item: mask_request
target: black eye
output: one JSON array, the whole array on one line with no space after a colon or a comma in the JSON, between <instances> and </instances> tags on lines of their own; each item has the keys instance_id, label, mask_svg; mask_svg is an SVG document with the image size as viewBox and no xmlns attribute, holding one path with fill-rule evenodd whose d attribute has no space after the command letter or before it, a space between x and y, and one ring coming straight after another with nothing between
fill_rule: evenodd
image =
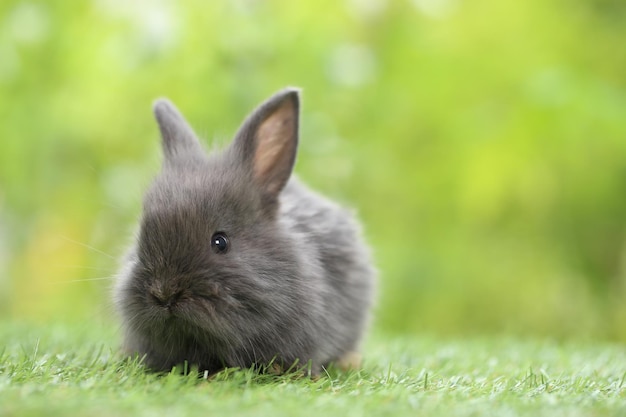
<instances>
[{"instance_id":1,"label":"black eye","mask_svg":"<svg viewBox=\"0 0 626 417\"><path fill-rule=\"evenodd\" d=\"M211 246L214 252L218 254L223 254L227 252L229 248L229 242L228 238L225 233L221 232L216 232L211 239Z\"/></svg>"}]
</instances>

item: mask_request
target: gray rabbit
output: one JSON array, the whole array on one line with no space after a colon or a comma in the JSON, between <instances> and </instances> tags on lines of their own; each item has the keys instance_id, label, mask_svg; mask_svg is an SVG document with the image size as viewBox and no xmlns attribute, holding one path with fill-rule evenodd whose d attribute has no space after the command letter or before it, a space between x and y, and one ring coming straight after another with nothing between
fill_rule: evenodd
<instances>
[{"instance_id":1,"label":"gray rabbit","mask_svg":"<svg viewBox=\"0 0 626 417\"><path fill-rule=\"evenodd\" d=\"M292 366L309 366L314 374L330 363L356 366L361 338L368 321L374 293L375 272L358 224L351 213L310 190L291 175L296 157L299 117L299 91L289 88L277 93L258 107L243 123L230 146L221 151L206 154L192 129L173 105L163 98L155 103L154 112L160 128L164 158L163 169L146 193L138 236L125 261L114 288L114 301L123 321L125 334L124 347L126 353L144 355L146 365L153 370L167 370L185 361L211 373L226 367L277 366L286 369Z\"/></svg>"}]
</instances>

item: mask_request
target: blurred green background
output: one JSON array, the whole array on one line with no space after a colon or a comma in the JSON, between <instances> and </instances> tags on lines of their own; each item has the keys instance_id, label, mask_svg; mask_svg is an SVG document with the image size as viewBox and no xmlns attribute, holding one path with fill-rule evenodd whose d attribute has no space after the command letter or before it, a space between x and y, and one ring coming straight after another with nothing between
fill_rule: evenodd
<instances>
[{"instance_id":1,"label":"blurred green background","mask_svg":"<svg viewBox=\"0 0 626 417\"><path fill-rule=\"evenodd\" d=\"M111 318L110 292L111 282L140 212L142 192L160 166L159 138L150 103L158 96L169 96L206 140L226 143L249 110L275 91L289 84L303 87L302 140L296 171L310 185L358 209L380 270L380 294L374 327L381 332L452 334L491 333L626 340L626 3L622 0L529 0L513 2L480 0L204 1L5 1L0 2L0 320L75 320L89 323L94 317Z\"/></svg>"}]
</instances>

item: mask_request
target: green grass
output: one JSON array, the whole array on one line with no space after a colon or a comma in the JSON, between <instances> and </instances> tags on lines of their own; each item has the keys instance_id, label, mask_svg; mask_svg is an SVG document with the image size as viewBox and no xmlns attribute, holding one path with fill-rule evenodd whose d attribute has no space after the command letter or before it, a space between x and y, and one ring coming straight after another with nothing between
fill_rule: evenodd
<instances>
[{"instance_id":1,"label":"green grass","mask_svg":"<svg viewBox=\"0 0 626 417\"><path fill-rule=\"evenodd\" d=\"M131 416L165 415L170 416L201 415L206 416L298 416L423 415L454 416L458 415L531 416L626 415L626 350L623 345L500 338L445 339L428 337L393 339L373 337L366 347L364 369L347 373L331 372L316 380L291 375L279 377L257 374L249 370L227 370L207 380L193 375L166 374L161 376L145 372L139 363L121 358L116 351L118 337L113 327L101 324L40 326L0 322L0 416Z\"/></svg>"}]
</instances>

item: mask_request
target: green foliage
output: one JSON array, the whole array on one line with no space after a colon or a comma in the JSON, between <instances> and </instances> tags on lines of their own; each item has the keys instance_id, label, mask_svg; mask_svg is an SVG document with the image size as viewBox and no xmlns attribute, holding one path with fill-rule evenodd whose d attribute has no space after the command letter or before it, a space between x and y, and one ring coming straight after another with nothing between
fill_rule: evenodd
<instances>
[{"instance_id":1,"label":"green foliage","mask_svg":"<svg viewBox=\"0 0 626 417\"><path fill-rule=\"evenodd\" d=\"M175 372L162 375L146 373L138 361L120 359L111 348L112 329L98 325L43 327L9 325L0 321L0 338L10 341L0 356L0 414L4 416L94 416L213 415L261 416L374 415L404 416L425 415L468 416L472 415L517 416L623 415L626 410L626 356L622 347L604 344L557 344L535 340L492 339L448 340L428 338L407 338L385 343L381 338L370 344L364 369L345 373L331 371L316 380L293 374L284 376L261 375L249 370L228 369L207 379L192 372L185 375Z\"/></svg>"},{"instance_id":2,"label":"green foliage","mask_svg":"<svg viewBox=\"0 0 626 417\"><path fill-rule=\"evenodd\" d=\"M542 1L364 0L300 2L270 1L125 2L120 0L80 2L3 0L0 9L0 315L40 320L92 316L108 310L108 288L139 211L142 191L159 166L158 134L149 107L158 95L172 98L202 135L223 144L246 113L269 94L287 84L303 87L302 143L296 171L308 184L359 209L381 270L381 293L375 326L388 332L494 332L626 339L626 109L626 3L619 0Z\"/></svg>"}]
</instances>

